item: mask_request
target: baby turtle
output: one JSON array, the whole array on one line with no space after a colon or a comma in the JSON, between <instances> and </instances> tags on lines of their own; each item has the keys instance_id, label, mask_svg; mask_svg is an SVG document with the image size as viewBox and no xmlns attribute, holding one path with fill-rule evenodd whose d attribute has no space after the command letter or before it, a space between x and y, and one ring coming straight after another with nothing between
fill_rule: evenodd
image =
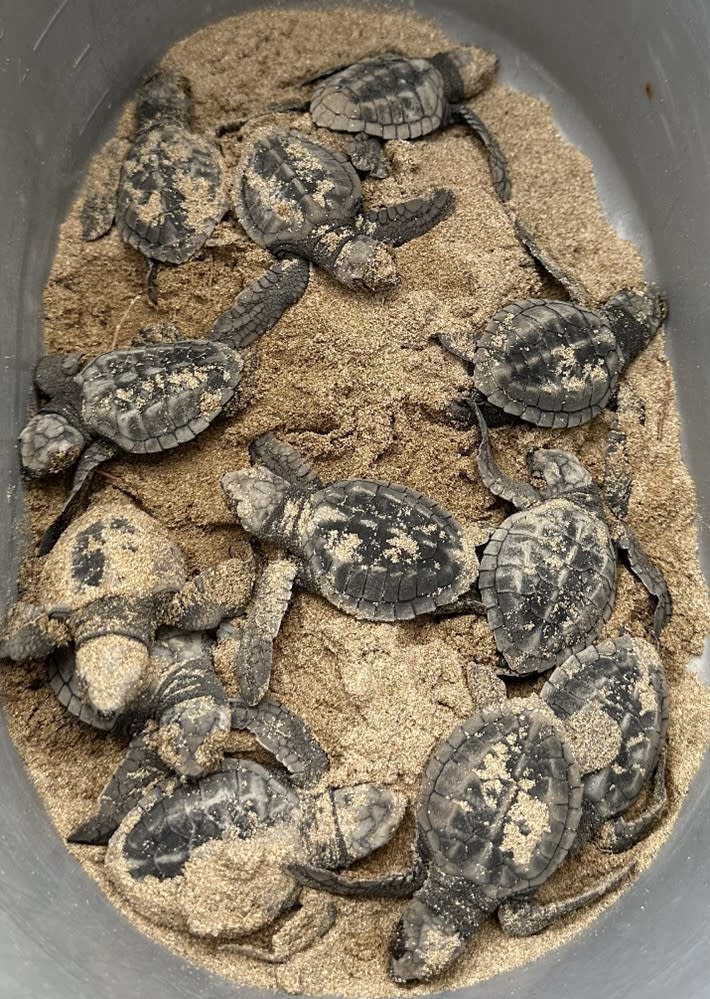
<instances>
[{"instance_id":1,"label":"baby turtle","mask_svg":"<svg viewBox=\"0 0 710 999\"><path fill-rule=\"evenodd\" d=\"M247 604L252 582L251 567L241 558L234 558L211 567L189 581L183 555L162 525L124 498L118 500L110 491L70 525L50 554L42 561L38 586L39 607L20 601L11 611L0 645L0 657L22 662L45 657L55 649L73 642L77 654L73 683L82 700L110 724L131 705L144 687L149 667L150 651L158 625L165 624L187 630L214 630L222 620L240 611Z\"/></svg>"},{"instance_id":2,"label":"baby turtle","mask_svg":"<svg viewBox=\"0 0 710 999\"><path fill-rule=\"evenodd\" d=\"M488 704L452 732L430 758L418 799L415 863L408 872L367 880L350 880L310 865L299 865L292 870L302 883L344 895L415 896L405 909L392 946L391 974L400 982L427 980L444 971L462 952L468 940L494 909L506 935L528 936L611 891L634 868L631 862L573 897L541 905L533 893L565 858L573 857L587 841L612 853L628 850L657 822L666 805L665 773L668 695L664 669L654 649L645 641L626 635L597 644L570 658L553 672L539 696L507 701L502 683L498 703ZM630 821L625 815L649 789L650 803Z\"/></svg>"},{"instance_id":3,"label":"baby turtle","mask_svg":"<svg viewBox=\"0 0 710 999\"><path fill-rule=\"evenodd\" d=\"M510 196L510 185L505 160L482 120L464 102L488 87L495 75L498 60L493 54L472 46L449 49L428 58L412 58L397 52L389 51L366 57L352 64L324 71L309 82L317 83L309 103L301 107L309 110L316 126L339 132L354 133L350 156L357 169L380 178L388 176L389 171L381 143L391 139L406 140L417 139L457 121L465 122L486 147L496 193L506 202Z\"/></svg>"},{"instance_id":4,"label":"baby turtle","mask_svg":"<svg viewBox=\"0 0 710 999\"><path fill-rule=\"evenodd\" d=\"M171 323L141 330L131 348L107 352L84 364L79 354L50 354L39 360L35 373L36 388L49 399L23 429L19 439L23 472L33 477L57 473L78 462L68 502L40 542L40 555L49 551L84 495L97 466L121 453L153 455L191 441L224 412L237 407L243 363L238 353L226 344L197 339L181 339L179 331ZM171 342L144 342L157 337Z\"/></svg>"},{"instance_id":5,"label":"baby turtle","mask_svg":"<svg viewBox=\"0 0 710 999\"><path fill-rule=\"evenodd\" d=\"M183 264L200 252L229 207L224 175L225 171L221 151L215 142L192 129L192 101L188 79L176 73L162 69L149 77L139 90L136 114L136 133L131 143L126 143L118 177L109 177L104 191L91 184L81 215L83 239L94 240L106 234L115 220L122 239L149 260L147 288L151 301L156 302L155 269L158 263Z\"/></svg>"},{"instance_id":6,"label":"baby turtle","mask_svg":"<svg viewBox=\"0 0 710 999\"><path fill-rule=\"evenodd\" d=\"M347 157L296 130L272 130L259 135L243 153L235 179L234 196L236 215L249 236L280 259L260 280L285 289L281 300L275 295L266 305L261 299L256 307L260 331L270 328L289 304L294 304L305 292L309 278L309 261L321 267L348 288L384 291L398 284L399 277L388 246L399 246L425 233L447 217L453 209L453 193L439 188L430 195L369 211L363 210L361 182ZM243 292L233 307L218 319L210 336L231 338L248 316L253 319L254 311L245 300Z\"/></svg>"},{"instance_id":7,"label":"baby turtle","mask_svg":"<svg viewBox=\"0 0 710 999\"><path fill-rule=\"evenodd\" d=\"M287 868L291 862L308 862L327 869L342 868L370 854L391 840L405 809L405 797L375 783L328 789L316 795L297 789L282 773L246 759L225 759L221 770L188 785L163 782L141 800L113 836L106 854L107 871L119 890L151 920L223 941L227 949L273 963L283 962L293 954L312 945L330 929L336 917L335 905L316 893L304 892ZM273 935L270 949L250 942L246 937L289 912L286 920ZM204 863L219 862L220 879L203 877ZM201 922L200 912L209 912L208 926Z\"/></svg>"},{"instance_id":8,"label":"baby turtle","mask_svg":"<svg viewBox=\"0 0 710 999\"><path fill-rule=\"evenodd\" d=\"M617 539L612 538L605 514L602 493L578 459L566 450L536 449L528 454L529 469L546 483L539 491L530 484L510 478L498 467L492 455L487 427L475 403L482 437L478 457L479 472L486 488L519 509L494 531L481 557L478 583L481 600L498 649L512 674L518 676L550 670L597 639L611 614L615 598L617 556L622 553L632 571L657 601L652 629L657 637L671 616L671 598L661 572L647 556L629 526L622 525Z\"/></svg>"},{"instance_id":9,"label":"baby turtle","mask_svg":"<svg viewBox=\"0 0 710 999\"><path fill-rule=\"evenodd\" d=\"M474 402L481 408L490 426L508 422L503 414L543 427L566 428L586 423L615 401L619 380L624 370L644 349L661 325L667 313L665 301L656 287L651 285L641 292L623 288L598 309L590 309L574 302L547 300L514 300L498 311L482 329L471 331L462 338L443 335L438 338L446 349L473 366L473 390L470 397L452 403L451 412L464 424L475 421L470 403Z\"/></svg>"},{"instance_id":10,"label":"baby turtle","mask_svg":"<svg viewBox=\"0 0 710 999\"><path fill-rule=\"evenodd\" d=\"M497 911L502 927L522 936L535 933L562 916L603 897L629 873L631 864L601 879L595 886L573 897L546 905L534 901L534 893L587 837L582 823L583 792L578 765L562 728L553 715L520 699L481 709L452 731L433 753L426 767L416 809L415 863L408 872L358 882L308 865L292 868L302 883L347 895L410 896L394 936L389 971L396 982L427 981L440 974L456 960L487 917Z\"/></svg>"},{"instance_id":11,"label":"baby turtle","mask_svg":"<svg viewBox=\"0 0 710 999\"><path fill-rule=\"evenodd\" d=\"M165 629L151 649L150 665L144 684L121 713L107 719L88 703L76 676L74 655L66 648L53 653L48 663L49 685L68 713L98 730L130 736L128 751L100 795L98 812L82 824L67 838L74 843L105 844L123 819L153 784L171 773L192 779L217 768L223 757L227 736L232 729L246 729L289 770L292 782L308 786L318 780L328 767L327 756L302 721L274 698L264 697L256 707L249 707L240 699L229 699L214 669L211 641L202 633L186 633Z\"/></svg>"},{"instance_id":12,"label":"baby turtle","mask_svg":"<svg viewBox=\"0 0 710 999\"><path fill-rule=\"evenodd\" d=\"M224 475L221 485L229 508L248 533L286 548L292 559L277 563L274 573L280 584L275 605L282 616L294 582L355 617L378 621L406 620L454 604L469 593L478 575L476 548L488 534L473 525L466 527L425 495L400 484L379 480L353 479L324 486L295 449L268 433L253 441L250 449L253 467ZM249 632L253 647L270 648L271 637L276 633L273 620L263 615ZM269 606L266 593L260 603Z\"/></svg>"}]
</instances>

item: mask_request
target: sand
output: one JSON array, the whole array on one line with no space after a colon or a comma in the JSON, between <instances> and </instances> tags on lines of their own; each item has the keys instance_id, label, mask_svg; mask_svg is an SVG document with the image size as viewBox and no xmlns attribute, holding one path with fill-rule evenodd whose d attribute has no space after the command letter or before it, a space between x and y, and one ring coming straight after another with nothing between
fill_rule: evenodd
<instances>
[{"instance_id":1,"label":"sand","mask_svg":"<svg viewBox=\"0 0 710 999\"><path fill-rule=\"evenodd\" d=\"M258 343L246 351L241 414L216 423L191 444L159 459L113 461L97 478L96 489L117 486L170 529L192 572L218 562L246 540L222 501L219 476L248 464L247 443L270 429L297 447L325 481L359 475L396 480L422 490L462 520L502 521L507 511L481 487L475 465L478 434L449 427L443 408L469 381L463 365L433 342L432 333L471 329L513 297L538 296L546 290L493 193L484 155L458 126L417 143L389 143L390 179L364 182L365 202L374 206L445 185L457 192L457 210L444 224L394 253L403 284L387 296L352 293L316 270L305 297ZM276 695L305 718L332 759L330 783L381 780L414 800L423 766L434 745L475 707L465 680L472 663L495 664L494 642L484 622L472 616L376 626L351 619L317 598L298 592L277 641L272 686ZM667 837L704 751L710 719L710 697L687 666L700 653L710 620L705 586L697 560L694 487L681 461L673 383L661 333L630 369L624 381L624 417L634 478L629 523L669 579L675 614L659 645L671 688L669 810L657 829L631 854L643 871ZM126 346L141 325L173 320L187 336L199 336L272 261L231 219L222 222L204 256L177 269L161 268L157 312L142 293L144 259L112 233L92 244L80 240L79 201L63 225L45 300L47 348L96 355L115 344ZM174 46L164 61L193 80L196 128L212 132L219 123L294 97L293 80L377 49L396 48L426 56L450 44L437 28L413 16L340 10L264 12L222 22ZM643 277L638 250L614 233L601 211L589 162L559 135L543 102L495 83L471 103L497 137L510 163L517 212L537 235L599 300ZM387 975L388 944L402 905L396 901L338 899L336 924L318 944L280 965L266 965L174 930L158 929L128 909L107 880L100 848L71 848L95 879L138 926L188 958L239 982L288 990L360 996L398 992ZM62 836L92 811L96 797L123 750L123 741L93 732L65 715L45 685L43 667L4 669L1 689L13 736ZM582 930L601 910L596 904L532 939L510 941L489 920L454 967L423 992L468 985L543 954ZM567 433L511 427L492 432L493 449L506 471L524 477L526 449L542 444L574 450L601 482L609 414ZM620 568L616 608L604 634L614 636L622 626L641 636L650 625L651 601L629 572ZM544 899L586 886L621 862L588 847L544 886ZM413 825L410 809L394 842L359 870L375 872L403 869L409 864ZM62 479L30 487L31 526L39 532L58 511L67 483ZM308 116L291 114L259 119L253 127L292 125L313 134ZM241 135L226 135L221 145L231 171L251 126ZM36 593L37 564L29 559L20 579L29 600ZM117 132L121 140L131 132L133 108L127 106ZM480 673L477 690L485 701L495 683ZM253 751L251 736L233 736L233 747ZM345 138L323 133L323 140L342 150Z\"/></svg>"}]
</instances>

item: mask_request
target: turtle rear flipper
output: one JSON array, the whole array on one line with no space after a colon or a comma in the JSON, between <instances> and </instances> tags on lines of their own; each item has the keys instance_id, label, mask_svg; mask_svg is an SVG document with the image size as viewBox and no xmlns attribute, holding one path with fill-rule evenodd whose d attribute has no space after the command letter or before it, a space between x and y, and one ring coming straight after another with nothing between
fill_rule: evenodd
<instances>
[{"instance_id":1,"label":"turtle rear flipper","mask_svg":"<svg viewBox=\"0 0 710 999\"><path fill-rule=\"evenodd\" d=\"M390 171L381 141L377 137L369 135L365 132L359 132L352 138L350 145L350 157L351 161L358 172L369 175L377 179L385 179L390 175Z\"/></svg>"},{"instance_id":2,"label":"turtle rear flipper","mask_svg":"<svg viewBox=\"0 0 710 999\"><path fill-rule=\"evenodd\" d=\"M93 845L105 845L124 818L135 806L152 785L169 774L170 770L158 754L152 736L144 731L133 738L123 759L101 793L98 800L99 806L98 812L79 825L66 839L71 843Z\"/></svg>"},{"instance_id":3,"label":"turtle rear flipper","mask_svg":"<svg viewBox=\"0 0 710 999\"><path fill-rule=\"evenodd\" d=\"M619 817L604 830L596 846L605 852L620 853L630 849L640 841L658 822L668 806L668 797L666 780L667 756L667 746L663 747L660 754L653 780L649 803L642 813L633 819L627 819L623 816Z\"/></svg>"},{"instance_id":4,"label":"turtle rear flipper","mask_svg":"<svg viewBox=\"0 0 710 999\"><path fill-rule=\"evenodd\" d=\"M449 190L444 188L434 189L430 196L423 196L364 212L361 230L369 237L392 246L400 246L424 234L444 220L453 212L455 204L455 195Z\"/></svg>"},{"instance_id":5,"label":"turtle rear flipper","mask_svg":"<svg viewBox=\"0 0 710 999\"><path fill-rule=\"evenodd\" d=\"M90 168L85 187L85 200L80 213L80 219L83 241L95 241L108 233L115 221L117 195L122 164L130 145L127 139L115 138L107 142L103 148L101 157Z\"/></svg>"},{"instance_id":6,"label":"turtle rear flipper","mask_svg":"<svg viewBox=\"0 0 710 999\"><path fill-rule=\"evenodd\" d=\"M218 317L208 335L209 339L225 343L236 349L249 345L273 327L287 309L296 304L304 294L309 282L310 266L307 261L299 257L290 256L278 261L251 285L240 293L232 306Z\"/></svg>"},{"instance_id":7,"label":"turtle rear flipper","mask_svg":"<svg viewBox=\"0 0 710 999\"><path fill-rule=\"evenodd\" d=\"M317 783L329 767L329 758L315 737L300 717L289 710L276 699L266 695L257 706L249 706L237 698L229 701L232 712L232 727L237 730L246 729L254 734L258 742L268 751L287 769L293 783L300 786L306 786Z\"/></svg>"}]
</instances>

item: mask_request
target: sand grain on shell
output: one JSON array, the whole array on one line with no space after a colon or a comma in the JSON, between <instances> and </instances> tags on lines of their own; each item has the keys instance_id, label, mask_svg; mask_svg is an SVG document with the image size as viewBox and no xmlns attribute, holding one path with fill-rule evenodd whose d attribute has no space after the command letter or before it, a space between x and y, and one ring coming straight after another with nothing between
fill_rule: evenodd
<instances>
[{"instance_id":1,"label":"sand grain on shell","mask_svg":"<svg viewBox=\"0 0 710 999\"><path fill-rule=\"evenodd\" d=\"M420 142L387 144L392 177L363 184L368 207L419 195L436 186L450 186L458 196L455 214L425 236L393 252L403 284L388 296L355 294L315 270L305 298L248 352L241 396L246 408L237 418L217 422L190 445L153 460L113 462L97 480L119 486L173 531L192 571L227 558L231 546L248 551L223 502L218 481L225 472L248 465L247 443L258 434L272 430L300 449L325 482L359 475L397 481L421 490L462 519L503 520L504 509L481 487L475 467L476 433L455 431L444 420L444 407L468 382L465 366L434 343L431 333L474 329L513 297L539 297L545 290L493 193L484 156L460 126ZM484 622L471 616L384 626L355 621L315 598L298 593L277 641L273 681L274 694L303 715L332 757L331 782L382 780L415 799L422 768L431 750L474 707L464 679L472 661L495 666L494 642ZM661 335L629 369L621 410L635 476L629 522L669 578L676 613L660 644L673 699L670 727L669 813L633 854L642 871L668 835L703 752L710 723L709 696L687 670L688 658L700 652L709 621L707 595L696 557L694 488L680 459L678 417ZM95 356L112 345L127 346L140 325L175 320L186 336L200 335L273 260L228 218L218 228L205 255L179 268L161 268L158 315L140 295L146 263L113 232L95 243L81 243L78 205L64 224L45 299L47 346ZM196 128L211 133L221 122L260 111L269 103L298 97L291 81L382 48L428 56L450 44L437 28L410 15L343 9L253 13L214 25L175 45L164 61L192 79ZM498 138L511 166L517 212L599 300L643 276L638 251L613 231L601 214L589 162L558 135L544 103L496 83L471 103ZM107 880L101 849L71 848L133 922L187 957L236 980L279 989L364 996L398 992L387 975L387 948L402 905L392 900L339 899L337 924L320 943L280 966L264 965L169 929L160 930L126 908ZM2 671L4 698L14 737L62 835L93 811L94 799L124 750L123 741L94 733L66 715L51 696L40 667ZM529 960L570 938L599 913L597 905L532 939L508 941L491 920L432 991L466 985ZM527 448L542 445L573 449L601 482L608 415L569 432L505 428L492 433L494 450L506 472L524 477ZM577 891L620 863L588 846L574 862L563 864L541 893L546 899ZM650 600L625 569L620 569L617 604L605 633L614 636L622 625L639 636L650 623ZM393 843L361 868L374 873L407 867L414 828L410 811ZM42 530L59 509L66 484L58 480L30 489L33 527ZM274 114L255 123L315 132L307 115ZM228 170L237 163L250 129L222 140ZM21 579L30 599L36 594L37 564L28 560ZM131 135L133 108L127 107L118 126L119 140ZM345 149L348 137L319 133L333 148ZM254 746L240 733L232 744ZM209 913L194 913L203 929Z\"/></svg>"}]
</instances>

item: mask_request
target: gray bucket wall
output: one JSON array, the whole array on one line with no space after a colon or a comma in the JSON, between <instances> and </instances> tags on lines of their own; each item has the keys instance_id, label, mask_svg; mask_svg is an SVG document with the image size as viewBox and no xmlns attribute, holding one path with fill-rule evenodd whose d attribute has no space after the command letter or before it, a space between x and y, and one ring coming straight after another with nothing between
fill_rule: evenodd
<instances>
[{"instance_id":1,"label":"gray bucket wall","mask_svg":"<svg viewBox=\"0 0 710 999\"><path fill-rule=\"evenodd\" d=\"M706 333L710 216L710 59L710 2L689 0L450 0L444 5L415 3L416 9L436 15L458 39L487 45L502 55L504 80L550 99L560 126L594 161L606 207L619 229L641 242L651 275L659 279L671 299L670 344L684 421L687 459L698 484L702 514L710 502L710 465L705 445L710 349ZM0 599L10 598L19 546L22 509L14 442L27 410L32 365L41 347L42 292L59 223L90 154L109 132L115 115L142 72L175 40L211 20L255 6L233 0L29 0L25 2L0 5L0 202L3 222L0 255L0 425L2 429L0 533L5 568ZM0 830L0 995L9 999L122 999L135 993L157 999L235 996L234 985L191 967L136 932L110 905L63 847L29 782L0 718L0 767L3 789ZM538 999L549 996L665 999L670 991L683 999L710 996L710 798L707 759L670 841L651 868L586 934L540 961L468 991L475 997L523 996ZM703 530L703 550L707 567L708 531Z\"/></svg>"}]
</instances>

